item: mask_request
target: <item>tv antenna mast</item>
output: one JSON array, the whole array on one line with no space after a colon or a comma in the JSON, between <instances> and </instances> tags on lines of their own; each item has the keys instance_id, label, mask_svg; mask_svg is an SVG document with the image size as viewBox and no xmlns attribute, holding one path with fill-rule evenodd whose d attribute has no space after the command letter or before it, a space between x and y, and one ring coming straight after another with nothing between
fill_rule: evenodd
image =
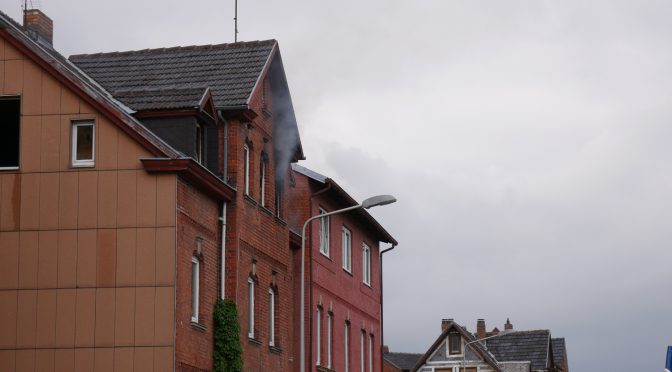
<instances>
[{"instance_id":1,"label":"tv antenna mast","mask_svg":"<svg viewBox=\"0 0 672 372\"><path fill-rule=\"evenodd\" d=\"M238 28L238 0L235 0L234 11L234 42L237 42Z\"/></svg>"}]
</instances>

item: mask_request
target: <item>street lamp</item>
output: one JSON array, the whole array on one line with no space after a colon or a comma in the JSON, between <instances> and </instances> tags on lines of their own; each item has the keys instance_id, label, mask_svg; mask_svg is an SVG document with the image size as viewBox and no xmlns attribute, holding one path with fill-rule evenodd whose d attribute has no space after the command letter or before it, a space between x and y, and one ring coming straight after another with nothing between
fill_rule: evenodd
<instances>
[{"instance_id":1,"label":"street lamp","mask_svg":"<svg viewBox=\"0 0 672 372\"><path fill-rule=\"evenodd\" d=\"M460 372L465 372L466 366L466 355L467 347L474 343L490 339L508 334L513 332L513 330L511 329L506 329L503 331L501 331L494 335L471 341L466 343L464 348L462 364Z\"/></svg>"},{"instance_id":2,"label":"street lamp","mask_svg":"<svg viewBox=\"0 0 672 372\"><path fill-rule=\"evenodd\" d=\"M361 208L369 209L376 206L380 206L390 204L396 202L396 198L390 195L380 195L368 198L360 204L353 206L330 212L313 216L306 220L303 226L302 231L301 256L301 285L300 308L300 317L301 321L300 326L300 372L305 372L306 368L305 353L305 251L306 229L309 223L317 219Z\"/></svg>"}]
</instances>

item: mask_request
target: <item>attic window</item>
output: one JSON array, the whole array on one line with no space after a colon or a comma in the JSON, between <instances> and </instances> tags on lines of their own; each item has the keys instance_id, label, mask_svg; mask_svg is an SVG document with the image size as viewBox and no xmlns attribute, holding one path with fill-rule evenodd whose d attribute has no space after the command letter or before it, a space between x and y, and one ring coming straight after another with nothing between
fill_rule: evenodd
<instances>
[{"instance_id":1,"label":"attic window","mask_svg":"<svg viewBox=\"0 0 672 372\"><path fill-rule=\"evenodd\" d=\"M76 121L72 123L72 150L71 148L72 156L71 162L73 167L85 167L94 166L95 142L95 127L93 121Z\"/></svg>"},{"instance_id":2,"label":"attic window","mask_svg":"<svg viewBox=\"0 0 672 372\"><path fill-rule=\"evenodd\" d=\"M204 145L203 147L204 139L204 135L203 128L201 124L197 123L196 126L195 150L195 152L196 162L203 164L204 158Z\"/></svg>"},{"instance_id":3,"label":"attic window","mask_svg":"<svg viewBox=\"0 0 672 372\"><path fill-rule=\"evenodd\" d=\"M448 339L448 347L449 355L458 355L462 353L461 337L459 333L450 333Z\"/></svg>"},{"instance_id":4,"label":"attic window","mask_svg":"<svg viewBox=\"0 0 672 372\"><path fill-rule=\"evenodd\" d=\"M3 122L0 131L0 169L18 169L19 165L19 146L20 124L20 97L0 97L0 114Z\"/></svg>"}]
</instances>

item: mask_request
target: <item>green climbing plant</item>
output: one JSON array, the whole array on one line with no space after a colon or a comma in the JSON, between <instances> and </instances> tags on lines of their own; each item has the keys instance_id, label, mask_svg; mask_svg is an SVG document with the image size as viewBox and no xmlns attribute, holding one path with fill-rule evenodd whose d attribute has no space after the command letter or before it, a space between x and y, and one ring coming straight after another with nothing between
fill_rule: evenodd
<instances>
[{"instance_id":1,"label":"green climbing plant","mask_svg":"<svg viewBox=\"0 0 672 372\"><path fill-rule=\"evenodd\" d=\"M240 328L236 306L233 301L220 299L215 303L214 316L214 339L213 362L214 372L242 372L243 368L242 347L240 341Z\"/></svg>"}]
</instances>

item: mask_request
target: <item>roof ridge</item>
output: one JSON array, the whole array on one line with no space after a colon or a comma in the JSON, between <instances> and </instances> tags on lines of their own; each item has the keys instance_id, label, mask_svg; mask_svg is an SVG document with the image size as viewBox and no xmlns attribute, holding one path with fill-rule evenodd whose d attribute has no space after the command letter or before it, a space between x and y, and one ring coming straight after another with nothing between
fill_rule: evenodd
<instances>
[{"instance_id":1,"label":"roof ridge","mask_svg":"<svg viewBox=\"0 0 672 372\"><path fill-rule=\"evenodd\" d=\"M211 44L199 45L180 46L156 48L150 48L134 50L107 52L76 54L69 56L67 59L78 58L109 56L118 56L137 55L149 53L165 53L177 51L183 51L228 48L239 48L263 45L273 45L277 44L277 39L268 39L266 40L259 40L230 43Z\"/></svg>"}]
</instances>

